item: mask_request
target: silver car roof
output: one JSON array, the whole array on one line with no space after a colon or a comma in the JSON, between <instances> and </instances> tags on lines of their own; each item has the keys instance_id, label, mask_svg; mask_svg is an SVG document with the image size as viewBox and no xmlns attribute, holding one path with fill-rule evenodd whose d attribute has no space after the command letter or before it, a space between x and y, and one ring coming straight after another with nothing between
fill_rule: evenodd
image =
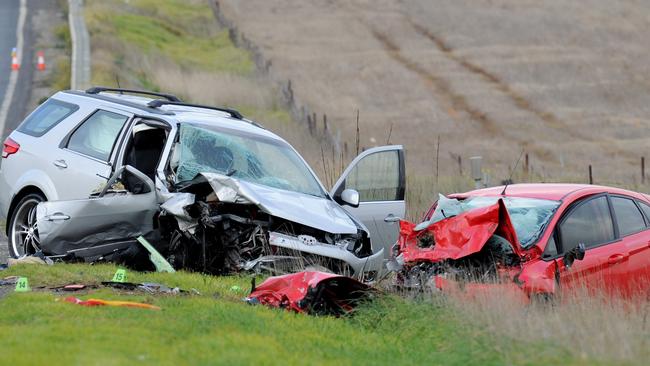
<instances>
[{"instance_id":1,"label":"silver car roof","mask_svg":"<svg viewBox=\"0 0 650 366\"><path fill-rule=\"evenodd\" d=\"M120 109L144 118L161 119L173 124L189 123L199 125L206 125L238 130L247 133L276 139L286 142L285 140L251 120L233 118L228 112L194 106L176 105L165 105L155 108L150 107L146 104L156 99L128 94L106 93L89 94L83 91L69 90L56 93L53 98L81 105L91 105L99 107L104 105Z\"/></svg>"}]
</instances>

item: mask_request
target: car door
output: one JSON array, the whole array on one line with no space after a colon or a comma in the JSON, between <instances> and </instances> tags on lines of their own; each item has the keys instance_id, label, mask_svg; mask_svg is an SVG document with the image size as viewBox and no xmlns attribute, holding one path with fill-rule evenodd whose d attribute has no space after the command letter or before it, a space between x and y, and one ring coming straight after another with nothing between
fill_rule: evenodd
<instances>
[{"instance_id":1,"label":"car door","mask_svg":"<svg viewBox=\"0 0 650 366\"><path fill-rule=\"evenodd\" d=\"M42 202L37 206L37 220L40 245L46 255L65 255L74 254L84 257L106 254L129 245L138 237L150 233L153 229L153 218L158 208L154 183L147 176L130 166L124 166L115 173L97 196L86 199ZM139 189L137 194L126 189L116 190L110 189L118 180L123 181L127 173L140 180L145 189Z\"/></svg>"},{"instance_id":2,"label":"car door","mask_svg":"<svg viewBox=\"0 0 650 366\"><path fill-rule=\"evenodd\" d=\"M649 227L650 221L641 212L645 203L626 196L611 196L612 206L614 210L616 221L618 225L620 234L624 241L627 249L628 258L620 258L621 261L625 261L623 270L619 275L619 280L624 291L630 296L634 296L640 294L647 294L650 287L650 232ZM611 258L612 261L617 258Z\"/></svg>"},{"instance_id":3,"label":"car door","mask_svg":"<svg viewBox=\"0 0 650 366\"><path fill-rule=\"evenodd\" d=\"M599 293L603 291L607 293L621 293L621 274L625 272L625 261L628 255L625 242L619 238L618 229L612 216L612 208L607 194L597 195L578 202L568 209L560 220L556 230L556 235L558 239L558 250L560 254L564 254L577 247L580 243L584 244L586 249L584 259L574 261L570 267L566 266L563 259L560 268L560 284L563 291L579 294L583 292L594 293Z\"/></svg>"},{"instance_id":4,"label":"car door","mask_svg":"<svg viewBox=\"0 0 650 366\"><path fill-rule=\"evenodd\" d=\"M45 157L51 161L46 165L47 173L53 182L57 182L58 200L65 200L86 198L95 190L106 183L112 172L112 162L117 151L116 147L124 132L126 123L132 118L132 114L111 108L102 108L95 111L75 127L60 143L57 149L53 151L52 156Z\"/></svg>"},{"instance_id":5,"label":"car door","mask_svg":"<svg viewBox=\"0 0 650 366\"><path fill-rule=\"evenodd\" d=\"M355 158L341 176L332 189L331 196L342 205L341 195L345 189L355 189L359 194L359 207L343 206L345 210L365 224L370 232L373 253L385 248L384 252L387 257L390 248L397 239L399 229L396 222L390 218L403 218L405 214L405 163L403 147L398 145L371 148L365 151Z\"/></svg>"}]
</instances>

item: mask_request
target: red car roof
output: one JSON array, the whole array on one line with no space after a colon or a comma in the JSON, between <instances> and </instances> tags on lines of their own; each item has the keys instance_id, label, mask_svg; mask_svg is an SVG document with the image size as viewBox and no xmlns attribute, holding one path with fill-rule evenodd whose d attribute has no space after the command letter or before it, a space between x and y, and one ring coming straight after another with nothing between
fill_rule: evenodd
<instances>
[{"instance_id":1,"label":"red car roof","mask_svg":"<svg viewBox=\"0 0 650 366\"><path fill-rule=\"evenodd\" d=\"M577 191L583 191L587 194L603 192L618 193L640 198L647 199L644 195L636 192L611 187L583 184L569 184L547 183L536 183L532 184L516 184L508 185L505 196L516 197L522 197L555 200L561 200L566 196ZM500 196L504 186L498 186L450 195L450 197L461 198L472 196Z\"/></svg>"}]
</instances>

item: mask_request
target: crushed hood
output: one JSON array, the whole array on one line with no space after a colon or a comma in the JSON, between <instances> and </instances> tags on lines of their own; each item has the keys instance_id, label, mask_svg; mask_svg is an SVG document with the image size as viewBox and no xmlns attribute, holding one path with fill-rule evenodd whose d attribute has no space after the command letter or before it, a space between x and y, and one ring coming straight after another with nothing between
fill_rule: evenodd
<instances>
[{"instance_id":1,"label":"crushed hood","mask_svg":"<svg viewBox=\"0 0 650 366\"><path fill-rule=\"evenodd\" d=\"M493 205L464 212L456 216L450 217L434 223L421 230L416 230L416 225L406 221L400 221L400 236L398 244L404 263L427 261L435 262L450 259L456 260L478 252L482 249L492 235L498 235L506 239L512 247L514 253L521 258L523 254L523 249L518 240L513 226L503 200L501 198ZM419 245L419 239L426 235L433 235L433 245L423 247Z\"/></svg>"},{"instance_id":2,"label":"crushed hood","mask_svg":"<svg viewBox=\"0 0 650 366\"><path fill-rule=\"evenodd\" d=\"M270 215L278 217L307 226L335 234L357 234L358 226L344 210L335 202L329 199L274 188L248 182L217 173L200 173L208 182L220 201L225 202L244 204L254 204Z\"/></svg>"}]
</instances>

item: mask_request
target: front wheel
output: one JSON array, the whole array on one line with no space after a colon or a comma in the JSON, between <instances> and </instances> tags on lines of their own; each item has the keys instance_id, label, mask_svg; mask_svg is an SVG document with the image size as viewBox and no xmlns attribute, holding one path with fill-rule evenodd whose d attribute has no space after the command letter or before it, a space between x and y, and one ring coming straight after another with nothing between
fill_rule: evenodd
<instances>
[{"instance_id":1,"label":"front wheel","mask_svg":"<svg viewBox=\"0 0 650 366\"><path fill-rule=\"evenodd\" d=\"M9 229L8 242L8 247L9 253L13 258L17 258L21 256L34 254L40 250L40 244L38 230L36 210L38 203L45 201L45 197L37 193L31 193L21 199L14 209L8 224Z\"/></svg>"}]
</instances>

